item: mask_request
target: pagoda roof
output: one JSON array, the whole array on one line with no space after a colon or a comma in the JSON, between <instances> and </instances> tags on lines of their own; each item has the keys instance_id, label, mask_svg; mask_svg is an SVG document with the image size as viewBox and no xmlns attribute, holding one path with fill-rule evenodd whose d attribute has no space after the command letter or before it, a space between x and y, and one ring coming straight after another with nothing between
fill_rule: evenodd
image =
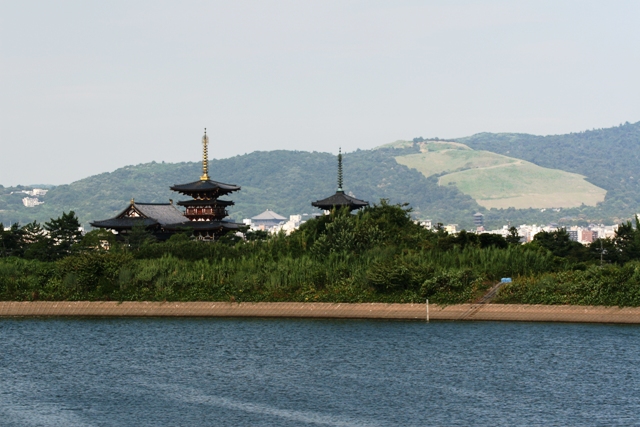
<instances>
[{"instance_id":1,"label":"pagoda roof","mask_svg":"<svg viewBox=\"0 0 640 427\"><path fill-rule=\"evenodd\" d=\"M251 220L275 220L282 221L288 219L268 209L267 210L260 214L251 218Z\"/></svg>"},{"instance_id":2,"label":"pagoda roof","mask_svg":"<svg viewBox=\"0 0 640 427\"><path fill-rule=\"evenodd\" d=\"M335 207L339 208L345 206L352 210L358 209L370 205L367 201L360 200L346 194L342 191L339 190L333 195L327 198L313 202L312 201L312 206L317 207L324 210L330 210Z\"/></svg>"},{"instance_id":3,"label":"pagoda roof","mask_svg":"<svg viewBox=\"0 0 640 427\"><path fill-rule=\"evenodd\" d=\"M234 205L233 201L215 199L215 200L210 199L208 200L194 200L180 201L176 204L187 207L188 206L229 206Z\"/></svg>"},{"instance_id":4,"label":"pagoda roof","mask_svg":"<svg viewBox=\"0 0 640 427\"><path fill-rule=\"evenodd\" d=\"M170 187L171 190L188 195L195 193L206 194L211 193L214 197L219 194L225 194L240 190L242 187L231 184L227 184L206 179L207 180L200 180L185 184L181 184Z\"/></svg>"},{"instance_id":5,"label":"pagoda roof","mask_svg":"<svg viewBox=\"0 0 640 427\"><path fill-rule=\"evenodd\" d=\"M185 221L178 223L165 225L163 228L171 231L187 229L197 231L212 231L224 229L227 230L236 230L246 226L244 224L236 223L228 221Z\"/></svg>"}]
</instances>

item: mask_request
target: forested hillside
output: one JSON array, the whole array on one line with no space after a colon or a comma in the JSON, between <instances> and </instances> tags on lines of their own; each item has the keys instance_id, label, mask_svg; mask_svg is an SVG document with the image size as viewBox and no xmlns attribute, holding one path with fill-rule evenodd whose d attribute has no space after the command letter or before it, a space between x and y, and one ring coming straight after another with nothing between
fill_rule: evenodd
<instances>
[{"instance_id":1,"label":"forested hillside","mask_svg":"<svg viewBox=\"0 0 640 427\"><path fill-rule=\"evenodd\" d=\"M310 202L329 196L336 191L337 157L327 153L291 151L253 152L227 159L209 161L211 179L242 186L242 190L229 196L236 204L229 209L232 218L238 220L256 215L268 208L284 215L319 212ZM5 196L5 200L11 199L11 204L0 205L0 221L6 223L18 221L24 224L35 219L42 222L59 215L63 211L74 210L84 225L95 219L105 219L124 209L131 198L141 202L165 202L171 199L178 201L185 197L168 190L171 185L196 181L201 174L201 164L197 162L172 164L155 162L122 168L110 173L105 173L54 188L43 198L45 204L30 208L23 207L20 202L22 195ZM418 172L396 163L391 154L384 150L366 151L361 150L344 155L344 190L372 203L386 197L393 203L410 203L417 217L471 225L471 216L479 207L471 198L462 194L455 187L438 187L436 178L428 179Z\"/></svg>"},{"instance_id":2,"label":"forested hillside","mask_svg":"<svg viewBox=\"0 0 640 427\"><path fill-rule=\"evenodd\" d=\"M597 223L618 223L632 218L640 208L640 122L612 128L546 137L522 134L480 134L455 140L477 150L485 150L528 161L540 166L586 175L588 181L607 191L605 201L594 207L586 206L562 210L522 209L484 209L453 185L437 186L440 173L427 178L418 171L397 163L395 158L421 152L418 143L393 144L374 150L361 150L345 154L345 191L373 203L385 197L393 203L408 203L414 208L413 217L447 223L456 223L467 229L472 229L472 214L478 211L484 213L487 228L495 228L507 223L516 224L529 223L544 224L556 222L562 225ZM6 225L13 222L24 224L36 220L42 222L59 217L63 211L74 210L85 227L91 220L107 218L121 211L132 197L141 202L165 202L171 199L180 200L181 196L168 190L171 185L196 181L201 174L201 164L197 162L172 164L152 162L118 169L54 188L42 199L45 204L29 208L22 206L23 193L11 193L25 188L0 188L0 221ZM283 215L318 212L309 203L333 194L336 188L336 156L326 153L291 151L253 152L252 154L210 161L211 179L243 186L241 191L230 196L237 204L229 209L232 219L239 220L253 216L269 208Z\"/></svg>"}]
</instances>

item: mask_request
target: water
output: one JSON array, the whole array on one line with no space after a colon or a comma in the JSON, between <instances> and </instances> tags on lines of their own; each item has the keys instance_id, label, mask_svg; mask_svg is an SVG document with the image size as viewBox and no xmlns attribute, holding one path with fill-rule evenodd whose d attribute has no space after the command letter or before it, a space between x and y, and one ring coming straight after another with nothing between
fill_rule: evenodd
<instances>
[{"instance_id":1,"label":"water","mask_svg":"<svg viewBox=\"0 0 640 427\"><path fill-rule=\"evenodd\" d=\"M237 319L0 319L0 426L283 426L574 425L640 425L640 327L571 324L416 322Z\"/></svg>"}]
</instances>

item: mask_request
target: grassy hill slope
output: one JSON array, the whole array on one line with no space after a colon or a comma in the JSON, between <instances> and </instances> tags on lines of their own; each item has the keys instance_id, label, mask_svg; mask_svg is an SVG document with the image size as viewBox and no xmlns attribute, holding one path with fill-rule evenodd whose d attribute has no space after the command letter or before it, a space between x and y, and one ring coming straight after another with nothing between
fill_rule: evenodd
<instances>
[{"instance_id":1,"label":"grassy hill slope","mask_svg":"<svg viewBox=\"0 0 640 427\"><path fill-rule=\"evenodd\" d=\"M499 134L483 133L463 138L456 138L457 142L463 143L476 150L485 150L525 160L544 167L564 170L586 176L587 181L608 191L604 202L596 208L590 208L583 212L590 217L621 219L631 217L640 209L640 121L632 125L628 122L616 127L561 135L541 136L505 133Z\"/></svg>"},{"instance_id":2,"label":"grassy hill slope","mask_svg":"<svg viewBox=\"0 0 640 427\"><path fill-rule=\"evenodd\" d=\"M554 169L543 168L528 162L521 161L516 163L492 167L471 169L445 175L440 178L440 185L454 185L464 193L470 195L481 205L487 208L506 208L513 207L517 209L536 208L559 208L578 207L582 205L593 206L604 200L606 191L586 181L582 175L574 174Z\"/></svg>"},{"instance_id":3,"label":"grassy hill slope","mask_svg":"<svg viewBox=\"0 0 640 427\"><path fill-rule=\"evenodd\" d=\"M471 196L481 205L487 208L506 208L513 207L517 209L578 207L583 204L593 206L604 200L606 191L584 180L584 176L555 169L544 168L519 159L482 150L474 150L461 143L438 141L428 141L417 144L420 148L420 152L395 157L397 162L419 171L427 177L437 174L441 175L439 185L454 185L464 193Z\"/></svg>"}]
</instances>

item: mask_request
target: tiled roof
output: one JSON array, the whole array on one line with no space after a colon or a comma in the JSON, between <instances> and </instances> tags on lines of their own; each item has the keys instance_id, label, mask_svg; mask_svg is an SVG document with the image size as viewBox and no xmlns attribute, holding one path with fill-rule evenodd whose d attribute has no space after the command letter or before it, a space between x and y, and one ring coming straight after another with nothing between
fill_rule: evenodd
<instances>
[{"instance_id":1,"label":"tiled roof","mask_svg":"<svg viewBox=\"0 0 640 427\"><path fill-rule=\"evenodd\" d=\"M176 223L185 221L185 217L182 212L177 209L173 204L163 204L141 203L134 203L134 207L144 216L156 220L161 225Z\"/></svg>"},{"instance_id":2,"label":"tiled roof","mask_svg":"<svg viewBox=\"0 0 640 427\"><path fill-rule=\"evenodd\" d=\"M156 220L149 218L142 218L115 218L99 221L95 221L90 223L92 227L99 228L126 229L132 228L136 226L141 226L148 227L159 224Z\"/></svg>"},{"instance_id":3,"label":"tiled roof","mask_svg":"<svg viewBox=\"0 0 640 427\"><path fill-rule=\"evenodd\" d=\"M162 225L186 221L186 217L173 204L165 203L141 203L135 202L127 207L119 214L115 217L107 220L95 221L90 224L94 227L120 229L130 228L137 226L143 226L148 227L154 225ZM132 211L141 216L136 217L127 215Z\"/></svg>"},{"instance_id":4,"label":"tiled roof","mask_svg":"<svg viewBox=\"0 0 640 427\"><path fill-rule=\"evenodd\" d=\"M333 195L329 197L312 203L312 206L317 207L324 210L330 210L334 207L339 207L348 206L352 210L361 208L370 204L366 201L360 200L350 196L341 191L338 191Z\"/></svg>"},{"instance_id":5,"label":"tiled roof","mask_svg":"<svg viewBox=\"0 0 640 427\"><path fill-rule=\"evenodd\" d=\"M286 218L268 209L267 210L260 214L251 218L252 222L254 220L276 220L281 221L286 220Z\"/></svg>"},{"instance_id":6,"label":"tiled roof","mask_svg":"<svg viewBox=\"0 0 640 427\"><path fill-rule=\"evenodd\" d=\"M181 206L219 206L224 207L234 205L234 202L225 200L212 199L210 200L195 200L179 201L177 204Z\"/></svg>"},{"instance_id":7,"label":"tiled roof","mask_svg":"<svg viewBox=\"0 0 640 427\"><path fill-rule=\"evenodd\" d=\"M175 185L170 188L171 190L184 193L186 194L194 192L203 193L216 192L224 194L240 190L242 187L231 184L227 184L209 180L200 180L191 183Z\"/></svg>"}]
</instances>

